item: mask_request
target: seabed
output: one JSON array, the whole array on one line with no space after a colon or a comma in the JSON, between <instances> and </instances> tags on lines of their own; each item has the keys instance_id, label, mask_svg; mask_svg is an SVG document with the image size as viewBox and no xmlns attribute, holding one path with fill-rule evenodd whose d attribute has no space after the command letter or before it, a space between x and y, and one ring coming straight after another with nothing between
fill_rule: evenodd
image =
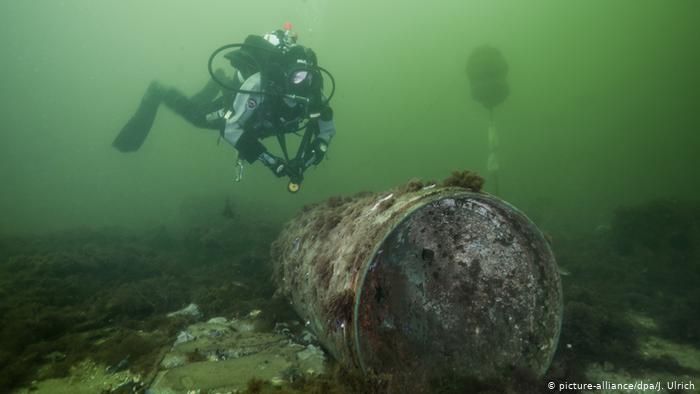
<instances>
[{"instance_id":1,"label":"seabed","mask_svg":"<svg viewBox=\"0 0 700 394\"><path fill-rule=\"evenodd\" d=\"M384 393L389 386L387 376L364 377L352 369L335 363L325 352L305 321L299 320L288 300L278 296L271 280L269 248L281 229L280 223L264 223L239 215L196 226L177 238L161 228L139 233L116 229L82 229L39 236L0 236L0 388L16 393L291 393L314 392L341 393ZM653 202L620 210L610 224L579 235L553 234L549 236L563 274L564 320L558 350L546 375L538 379L506 374L501 380L456 377L435 382L434 393L523 393L549 392L547 382L608 383L659 382L693 382L697 392L700 382L700 299L699 234L696 207L670 202ZM667 393L692 391L662 390Z\"/></svg>"}]
</instances>

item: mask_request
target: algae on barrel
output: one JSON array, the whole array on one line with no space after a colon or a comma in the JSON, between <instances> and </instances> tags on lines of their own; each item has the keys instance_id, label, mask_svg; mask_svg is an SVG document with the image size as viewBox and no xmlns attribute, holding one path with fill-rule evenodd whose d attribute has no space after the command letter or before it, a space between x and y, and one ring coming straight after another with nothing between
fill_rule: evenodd
<instances>
[{"instance_id":1,"label":"algae on barrel","mask_svg":"<svg viewBox=\"0 0 700 394\"><path fill-rule=\"evenodd\" d=\"M555 259L546 241L528 218L509 204L491 195L460 186L412 185L381 193L363 193L347 198L331 198L325 203L310 207L287 224L273 247L276 281L302 318L306 319L328 351L342 363L360 368L365 373L391 375L391 391L429 391L430 382L448 375L482 378L497 377L512 369L529 371L533 375L541 375L546 371L556 348L561 323L562 295ZM464 173L452 179L477 179Z\"/></svg>"}]
</instances>

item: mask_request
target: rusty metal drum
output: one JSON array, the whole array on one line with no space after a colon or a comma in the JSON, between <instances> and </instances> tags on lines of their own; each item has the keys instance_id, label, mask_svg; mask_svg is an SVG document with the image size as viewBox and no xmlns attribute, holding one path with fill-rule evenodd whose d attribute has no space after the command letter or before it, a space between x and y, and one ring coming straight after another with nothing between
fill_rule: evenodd
<instances>
[{"instance_id":1,"label":"rusty metal drum","mask_svg":"<svg viewBox=\"0 0 700 394\"><path fill-rule=\"evenodd\" d=\"M398 189L384 193L364 193L348 198L332 198L324 203L309 207L288 223L273 247L276 280L282 293L287 296L300 316L306 319L324 346L339 362L358 367L365 372L390 376L392 392L429 392L430 382L445 376L480 378L497 377L515 368L540 376L545 372L556 349L562 317L562 294L560 280L554 256L542 234L526 216L508 203L488 194L455 187L429 187L411 191Z\"/></svg>"}]
</instances>

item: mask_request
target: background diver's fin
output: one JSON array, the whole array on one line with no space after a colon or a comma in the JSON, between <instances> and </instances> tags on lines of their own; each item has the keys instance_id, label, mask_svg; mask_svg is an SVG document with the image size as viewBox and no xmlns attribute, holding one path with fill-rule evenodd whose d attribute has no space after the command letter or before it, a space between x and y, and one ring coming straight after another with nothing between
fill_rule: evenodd
<instances>
[{"instance_id":1,"label":"background diver's fin","mask_svg":"<svg viewBox=\"0 0 700 394\"><path fill-rule=\"evenodd\" d=\"M138 150L145 140L153 124L157 111L162 99L161 88L157 82L153 82L149 86L136 112L121 130L111 145L121 152L130 152Z\"/></svg>"}]
</instances>

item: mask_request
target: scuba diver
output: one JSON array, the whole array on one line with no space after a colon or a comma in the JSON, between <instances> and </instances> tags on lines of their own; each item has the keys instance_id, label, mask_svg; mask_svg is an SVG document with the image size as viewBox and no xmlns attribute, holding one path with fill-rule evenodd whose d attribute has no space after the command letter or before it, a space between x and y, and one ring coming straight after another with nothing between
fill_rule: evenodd
<instances>
[{"instance_id":1,"label":"scuba diver","mask_svg":"<svg viewBox=\"0 0 700 394\"><path fill-rule=\"evenodd\" d=\"M319 66L314 50L297 44L297 35L291 32L291 25L287 22L283 28L263 35L249 35L243 43L226 45L214 51L209 60L210 81L194 96L188 97L176 89L164 86L157 82L150 84L136 112L121 130L112 145L121 152L137 151L145 140L151 128L161 102L199 128L219 130L220 135L238 151L237 181L242 178L243 160L252 163L259 160L278 177L289 177L288 190L293 193L299 190L306 169L321 162L335 133L332 108L328 105L335 90L335 81L328 71ZM223 55L237 72L230 80L220 68L214 72L211 65L218 54L230 48L236 49ZM279 157L269 152L260 140L275 135L284 157ZM290 158L285 135L290 133L301 135L301 140L295 156ZM332 81L332 89L328 97L323 94L323 72Z\"/></svg>"}]
</instances>

